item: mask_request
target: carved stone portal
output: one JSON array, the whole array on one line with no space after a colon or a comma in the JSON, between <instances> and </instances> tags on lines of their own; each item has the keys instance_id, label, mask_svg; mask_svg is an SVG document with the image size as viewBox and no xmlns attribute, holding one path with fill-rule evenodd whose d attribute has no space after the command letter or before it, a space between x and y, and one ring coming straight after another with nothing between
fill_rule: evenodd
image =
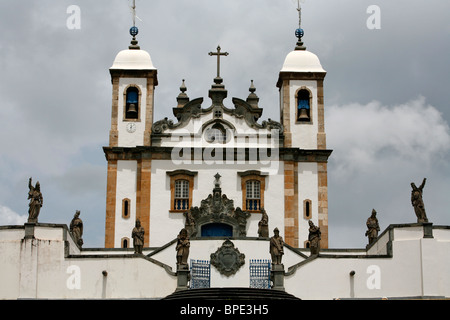
<instances>
[{"instance_id":1,"label":"carved stone portal","mask_svg":"<svg viewBox=\"0 0 450 320\"><path fill-rule=\"evenodd\" d=\"M241 266L245 264L245 255L240 252L234 245L231 241L227 239L217 251L210 256L212 265L215 266L220 273L228 277L235 274Z\"/></svg>"},{"instance_id":2,"label":"carved stone portal","mask_svg":"<svg viewBox=\"0 0 450 320\"><path fill-rule=\"evenodd\" d=\"M201 201L200 207L193 207L185 214L186 222L185 228L188 230L191 237L197 236L201 236L201 230L202 226L213 223L219 223L228 225L233 227L233 237L246 237L247 220L251 214L238 207L234 208L234 202L232 199L228 199L226 195L222 194L222 190L220 186L220 175L216 173L215 187L212 193L205 199Z\"/></svg>"}]
</instances>

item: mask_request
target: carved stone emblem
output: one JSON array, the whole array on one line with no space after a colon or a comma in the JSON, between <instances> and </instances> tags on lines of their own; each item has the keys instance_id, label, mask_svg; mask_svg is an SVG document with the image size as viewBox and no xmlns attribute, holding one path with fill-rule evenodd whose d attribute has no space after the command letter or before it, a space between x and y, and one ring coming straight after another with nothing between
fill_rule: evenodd
<instances>
[{"instance_id":1,"label":"carved stone emblem","mask_svg":"<svg viewBox=\"0 0 450 320\"><path fill-rule=\"evenodd\" d=\"M240 252L234 245L231 241L227 239L217 251L210 256L211 260L211 264L222 274L228 277L235 274L241 266L245 264L245 255Z\"/></svg>"}]
</instances>

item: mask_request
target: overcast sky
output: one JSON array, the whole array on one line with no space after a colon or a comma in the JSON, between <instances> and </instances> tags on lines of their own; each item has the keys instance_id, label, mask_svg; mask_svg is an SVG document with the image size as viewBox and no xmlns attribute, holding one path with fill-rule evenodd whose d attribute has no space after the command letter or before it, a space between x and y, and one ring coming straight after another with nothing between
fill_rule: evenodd
<instances>
[{"instance_id":1,"label":"overcast sky","mask_svg":"<svg viewBox=\"0 0 450 320\"><path fill-rule=\"evenodd\" d=\"M450 225L450 115L449 102L450 2L443 0L418 1L414 0L306 0L303 6L302 26L305 31L304 41L308 50L318 55L327 74L325 81L325 124L328 148L333 150L328 167L329 223L329 248L364 248L367 242L365 223L374 207L377 211L382 231L391 224L417 222L410 200L411 182L418 184L427 176L424 198L429 220L436 225ZM107 166L102 147L108 145L111 108L111 84L109 70L117 53L128 47L130 39L128 31L132 23L129 0L35 0L4 1L0 6L0 225L20 224L26 221L28 206L28 177L41 183L45 203L39 218L40 222L69 224L76 210L80 210L85 227L83 247L104 247L104 234L106 177ZM265 118L279 119L279 95L276 83L285 57L295 46L294 30L299 26L295 0L136 0L140 48L149 52L158 71L159 84L155 98L155 121L172 115L182 79L186 79L190 99L207 96L216 71L215 60L207 55L219 45L231 54L222 61L222 76L228 92L226 106L231 107L231 97L246 98L251 79L255 84ZM67 10L72 4L80 8L80 29L70 29L74 12ZM367 9L372 5L379 7L379 21L374 12ZM381 29L368 28L368 21L379 25Z\"/></svg>"}]
</instances>

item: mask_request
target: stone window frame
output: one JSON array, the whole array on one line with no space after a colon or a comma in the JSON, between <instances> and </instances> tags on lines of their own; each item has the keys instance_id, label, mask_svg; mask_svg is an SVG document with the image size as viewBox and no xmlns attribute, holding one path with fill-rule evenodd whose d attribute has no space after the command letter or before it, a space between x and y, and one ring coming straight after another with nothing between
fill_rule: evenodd
<instances>
[{"instance_id":1,"label":"stone window frame","mask_svg":"<svg viewBox=\"0 0 450 320\"><path fill-rule=\"evenodd\" d=\"M251 213L261 213L264 206L264 197L266 185L266 176L259 171L251 170L252 171L240 172L238 173L241 178L242 201L242 210L247 211ZM247 210L247 181L258 181L260 184L260 199L259 210Z\"/></svg>"},{"instance_id":2,"label":"stone window frame","mask_svg":"<svg viewBox=\"0 0 450 320\"><path fill-rule=\"evenodd\" d=\"M130 238L126 237L122 237L124 238L121 238L121 248L129 248L131 247ZM126 243L126 246L123 245Z\"/></svg>"},{"instance_id":3,"label":"stone window frame","mask_svg":"<svg viewBox=\"0 0 450 320\"><path fill-rule=\"evenodd\" d=\"M309 88L305 86L301 86L296 90L295 95L295 124L312 125L313 123L313 96L312 92ZM309 95L309 108L310 106L309 116L310 120L308 121L300 121L298 120L299 116L298 99L298 95L300 91L301 91L304 90L308 91Z\"/></svg>"},{"instance_id":4,"label":"stone window frame","mask_svg":"<svg viewBox=\"0 0 450 320\"><path fill-rule=\"evenodd\" d=\"M170 179L170 192L171 196L170 203L170 208L169 212L175 213L186 212L192 206L193 200L194 179L198 172L194 172L187 170L180 169L173 171L167 173ZM175 209L175 185L177 180L187 180L189 183L189 194L188 205L186 209Z\"/></svg>"},{"instance_id":5,"label":"stone window frame","mask_svg":"<svg viewBox=\"0 0 450 320\"><path fill-rule=\"evenodd\" d=\"M126 122L141 122L141 117L142 97L142 91L138 84L130 84L129 85L125 87L123 94L123 121ZM138 104L137 109L138 115L137 119L131 119L126 117L126 113L127 95L127 90L131 88L136 88L138 91Z\"/></svg>"},{"instance_id":6,"label":"stone window frame","mask_svg":"<svg viewBox=\"0 0 450 320\"><path fill-rule=\"evenodd\" d=\"M304 248L309 249L310 247L310 241L309 240L305 240L303 244Z\"/></svg>"},{"instance_id":7,"label":"stone window frame","mask_svg":"<svg viewBox=\"0 0 450 320\"><path fill-rule=\"evenodd\" d=\"M308 199L305 199L303 202L303 215L304 219L308 220L312 219L312 200Z\"/></svg>"},{"instance_id":8,"label":"stone window frame","mask_svg":"<svg viewBox=\"0 0 450 320\"><path fill-rule=\"evenodd\" d=\"M122 199L122 218L125 219L129 219L131 215L131 199L127 198L123 198L125 199Z\"/></svg>"},{"instance_id":9,"label":"stone window frame","mask_svg":"<svg viewBox=\"0 0 450 320\"><path fill-rule=\"evenodd\" d=\"M215 118L203 124L201 130L202 134L204 138L207 143L216 144L220 144L224 145L231 141L235 137L236 129L233 124L226 120L220 119ZM225 139L221 141L214 140L209 138L209 132L212 130L220 130L222 133Z\"/></svg>"}]
</instances>

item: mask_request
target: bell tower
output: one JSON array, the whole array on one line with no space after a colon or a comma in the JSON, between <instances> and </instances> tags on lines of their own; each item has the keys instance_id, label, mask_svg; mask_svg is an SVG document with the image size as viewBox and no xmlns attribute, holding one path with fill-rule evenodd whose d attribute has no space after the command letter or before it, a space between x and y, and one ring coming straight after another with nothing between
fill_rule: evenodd
<instances>
[{"instance_id":1,"label":"bell tower","mask_svg":"<svg viewBox=\"0 0 450 320\"><path fill-rule=\"evenodd\" d=\"M132 247L131 232L135 224L136 219L139 219L145 230L149 230L150 210L151 159L142 155L142 150L151 146L151 131L153 120L155 88L158 84L157 75L157 69L154 67L149 53L141 49L136 38L139 29L133 24L130 30L132 39L128 49L120 51L115 58L114 62L110 69L112 88L112 100L111 123L109 138L109 146L104 148L105 155L108 162L106 212L105 239L105 247ZM145 236L144 246L148 246L148 231ZM135 16L134 12L135 7L133 4L133 21Z\"/></svg>"},{"instance_id":2,"label":"bell tower","mask_svg":"<svg viewBox=\"0 0 450 320\"><path fill-rule=\"evenodd\" d=\"M130 33L133 37L129 48L118 53L110 70L112 84L113 88L110 139L110 146L130 147L141 146L150 146L150 141L151 128L153 121L154 97L155 88L158 84L157 77L157 70L153 65L149 53L140 49L135 38L138 33L138 28L134 26L130 29Z\"/></svg>"},{"instance_id":3,"label":"bell tower","mask_svg":"<svg viewBox=\"0 0 450 320\"><path fill-rule=\"evenodd\" d=\"M285 147L296 147L304 149L326 149L326 139L324 123L324 99L323 84L326 72L322 67L318 57L311 52L307 51L302 40L305 31L301 28L301 9L299 5L300 24L298 29L296 29L295 34L298 40L294 50L288 54L279 75L277 86L280 91L280 108L281 122L284 126L285 142Z\"/></svg>"},{"instance_id":4,"label":"bell tower","mask_svg":"<svg viewBox=\"0 0 450 320\"><path fill-rule=\"evenodd\" d=\"M302 40L305 31L301 28L301 9L299 1L298 9L299 13L299 28L296 29L295 34L298 39L294 50L287 55L279 75L277 84L280 94L280 118L284 132L284 148L298 154L305 154L299 158L291 157L293 161L284 161L285 187L285 237L288 243L300 247L308 245L308 225L310 220L321 228L322 236L321 244L322 248L328 248L328 203L327 180L327 160L332 151L327 151L324 117L324 92L323 85L326 74L317 56L311 52L307 51Z\"/></svg>"}]
</instances>

